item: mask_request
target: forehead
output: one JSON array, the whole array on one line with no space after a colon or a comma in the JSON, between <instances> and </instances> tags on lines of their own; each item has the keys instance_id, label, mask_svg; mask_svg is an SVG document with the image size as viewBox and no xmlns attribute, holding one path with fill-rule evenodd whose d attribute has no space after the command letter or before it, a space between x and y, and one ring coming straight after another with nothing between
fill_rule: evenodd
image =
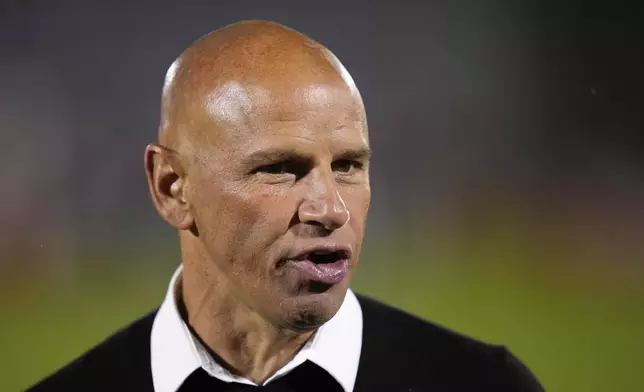
<instances>
[{"instance_id":1,"label":"forehead","mask_svg":"<svg viewBox=\"0 0 644 392\"><path fill-rule=\"evenodd\" d=\"M253 144L286 142L290 139L296 139L301 142L322 143L339 142L360 147L368 144L366 119L360 96L345 85L338 85L317 83L295 86L286 83L270 88L257 85L244 85L230 81L214 91L208 96L204 106L217 136L218 147Z\"/></svg>"}]
</instances>

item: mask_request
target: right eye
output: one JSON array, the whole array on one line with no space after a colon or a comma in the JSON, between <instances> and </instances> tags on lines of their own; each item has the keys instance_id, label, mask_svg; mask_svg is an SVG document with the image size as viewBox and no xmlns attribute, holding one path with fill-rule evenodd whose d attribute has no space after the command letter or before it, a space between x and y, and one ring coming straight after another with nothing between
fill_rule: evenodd
<instances>
[{"instance_id":1,"label":"right eye","mask_svg":"<svg viewBox=\"0 0 644 392\"><path fill-rule=\"evenodd\" d=\"M257 173L273 174L274 175L289 174L288 162L279 162L275 163L258 167L255 171Z\"/></svg>"}]
</instances>

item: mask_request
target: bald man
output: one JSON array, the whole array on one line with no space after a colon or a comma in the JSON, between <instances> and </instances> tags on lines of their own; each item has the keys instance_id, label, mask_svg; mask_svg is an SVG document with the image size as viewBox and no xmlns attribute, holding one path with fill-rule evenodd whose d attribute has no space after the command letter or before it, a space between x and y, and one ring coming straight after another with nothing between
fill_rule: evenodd
<instances>
[{"instance_id":1,"label":"bald man","mask_svg":"<svg viewBox=\"0 0 644 392\"><path fill-rule=\"evenodd\" d=\"M358 263L370 200L368 127L362 99L349 73L331 52L318 43L284 26L264 21L246 21L227 26L197 40L169 68L164 85L159 140L145 150L145 166L151 199L162 218L179 232L182 259L160 308L120 331L66 367L35 386L33 391L235 391L246 390L351 392L394 391L542 391L532 374L502 346L493 346L457 334L353 292L348 287Z\"/></svg>"}]
</instances>

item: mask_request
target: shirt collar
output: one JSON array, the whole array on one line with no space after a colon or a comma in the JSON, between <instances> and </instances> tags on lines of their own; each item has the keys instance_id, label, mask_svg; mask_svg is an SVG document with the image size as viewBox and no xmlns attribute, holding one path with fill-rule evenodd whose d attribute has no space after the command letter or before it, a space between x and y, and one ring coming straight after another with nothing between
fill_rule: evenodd
<instances>
[{"instance_id":1,"label":"shirt collar","mask_svg":"<svg viewBox=\"0 0 644 392\"><path fill-rule=\"evenodd\" d=\"M153 383L155 392L176 392L190 374L201 367L211 375L226 382L237 382L252 385L256 385L251 381L235 375L214 361L202 345L193 335L181 317L176 302L175 288L182 271L182 264L175 272L170 282L166 296L155 318L151 333L151 364ZM361 307L354 293L349 289L342 305L334 317L318 329L316 333L295 356L291 361L265 382L268 383L286 374L308 359L325 370L348 392L353 390L357 374L361 350L363 322Z\"/></svg>"}]
</instances>

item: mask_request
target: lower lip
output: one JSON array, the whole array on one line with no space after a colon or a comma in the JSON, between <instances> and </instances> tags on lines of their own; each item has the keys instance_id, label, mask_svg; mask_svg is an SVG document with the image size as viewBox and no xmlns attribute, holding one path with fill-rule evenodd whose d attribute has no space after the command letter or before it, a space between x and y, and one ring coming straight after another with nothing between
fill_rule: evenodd
<instances>
[{"instance_id":1,"label":"lower lip","mask_svg":"<svg viewBox=\"0 0 644 392\"><path fill-rule=\"evenodd\" d=\"M346 277L348 270L348 260L343 259L332 263L315 263L309 260L302 260L296 261L292 264L297 268L298 268L305 279L308 280L330 285L338 284Z\"/></svg>"}]
</instances>

